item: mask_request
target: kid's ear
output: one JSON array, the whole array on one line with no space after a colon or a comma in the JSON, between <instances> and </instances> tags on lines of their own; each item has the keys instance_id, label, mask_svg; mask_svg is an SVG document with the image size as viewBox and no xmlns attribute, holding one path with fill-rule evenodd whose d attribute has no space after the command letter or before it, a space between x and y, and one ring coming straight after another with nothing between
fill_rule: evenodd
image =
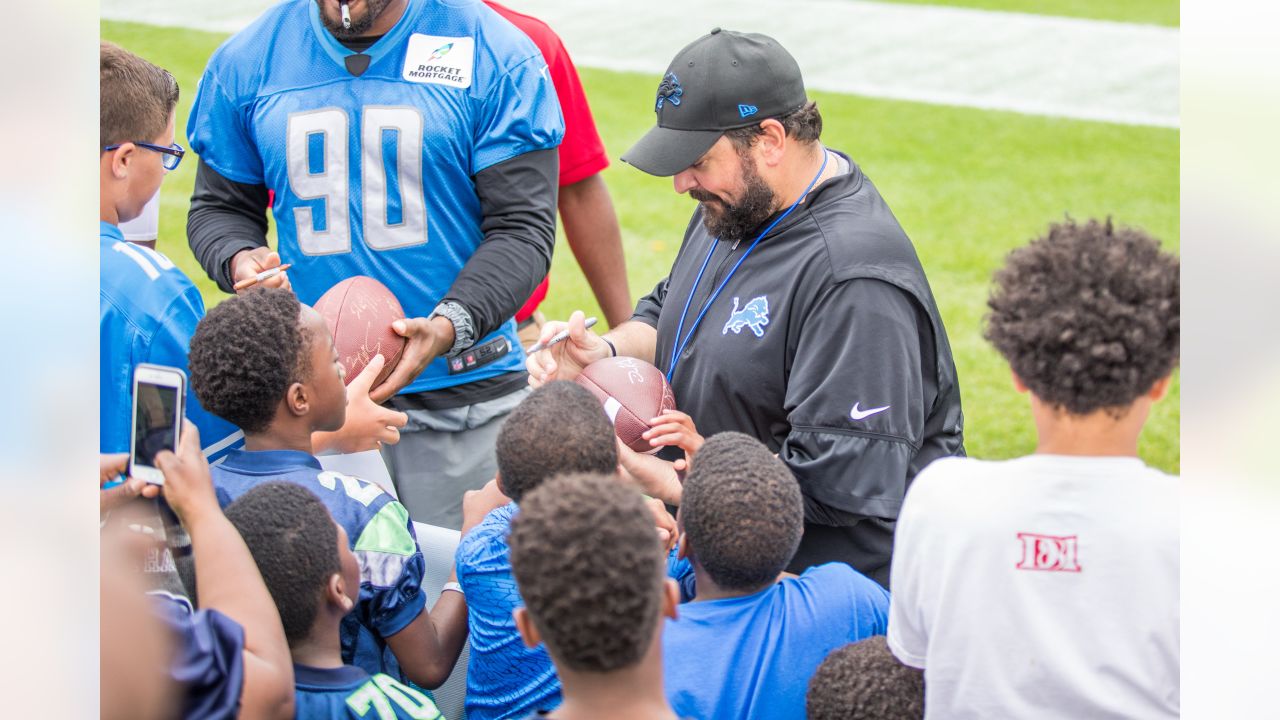
<instances>
[{"instance_id":1,"label":"kid's ear","mask_svg":"<svg viewBox=\"0 0 1280 720\"><path fill-rule=\"evenodd\" d=\"M1016 373L1011 370L1010 371L1011 376L1015 390L1019 393L1025 393L1029 392L1029 388L1027 386Z\"/></svg>"},{"instance_id":2,"label":"kid's ear","mask_svg":"<svg viewBox=\"0 0 1280 720\"><path fill-rule=\"evenodd\" d=\"M106 153L105 157L110 163L112 175L117 179L125 179L127 176L129 163L132 161L134 152L136 148L132 143L124 143L121 147Z\"/></svg>"},{"instance_id":3,"label":"kid's ear","mask_svg":"<svg viewBox=\"0 0 1280 720\"><path fill-rule=\"evenodd\" d=\"M1153 402L1157 402L1165 397L1171 384L1171 375L1168 375L1154 382L1147 395Z\"/></svg>"},{"instance_id":4,"label":"kid's ear","mask_svg":"<svg viewBox=\"0 0 1280 720\"><path fill-rule=\"evenodd\" d=\"M344 614L351 611L354 607L354 603L351 598L347 595L344 581L341 573L334 573L329 577L326 587L325 598L328 603L342 610Z\"/></svg>"},{"instance_id":5,"label":"kid's ear","mask_svg":"<svg viewBox=\"0 0 1280 720\"><path fill-rule=\"evenodd\" d=\"M691 548L688 539L687 533L681 531L678 543L677 559L682 560L687 559L690 555Z\"/></svg>"},{"instance_id":6,"label":"kid's ear","mask_svg":"<svg viewBox=\"0 0 1280 720\"><path fill-rule=\"evenodd\" d=\"M288 387L285 398L286 404L291 414L295 416L302 416L307 414L310 410L310 400L305 384L300 382L294 382Z\"/></svg>"},{"instance_id":7,"label":"kid's ear","mask_svg":"<svg viewBox=\"0 0 1280 720\"><path fill-rule=\"evenodd\" d=\"M535 648L542 642L540 634L527 613L527 609L522 606L513 610L513 617L518 631L526 647L531 648Z\"/></svg>"},{"instance_id":8,"label":"kid's ear","mask_svg":"<svg viewBox=\"0 0 1280 720\"><path fill-rule=\"evenodd\" d=\"M663 593L663 602L662 613L664 617L671 619L677 619L680 595L680 591L678 585L674 579L668 578L664 580Z\"/></svg>"}]
</instances>

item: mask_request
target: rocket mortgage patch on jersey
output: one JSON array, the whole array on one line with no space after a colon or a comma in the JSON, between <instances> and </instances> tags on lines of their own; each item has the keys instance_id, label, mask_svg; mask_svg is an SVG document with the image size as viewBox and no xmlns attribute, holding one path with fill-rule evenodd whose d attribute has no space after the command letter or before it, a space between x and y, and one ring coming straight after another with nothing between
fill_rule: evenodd
<instances>
[{"instance_id":1,"label":"rocket mortgage patch on jersey","mask_svg":"<svg viewBox=\"0 0 1280 720\"><path fill-rule=\"evenodd\" d=\"M470 37L452 37L434 36L414 33L409 39L403 71L403 79L413 82L445 85L458 88L469 88L472 82L474 53L474 39Z\"/></svg>"}]
</instances>

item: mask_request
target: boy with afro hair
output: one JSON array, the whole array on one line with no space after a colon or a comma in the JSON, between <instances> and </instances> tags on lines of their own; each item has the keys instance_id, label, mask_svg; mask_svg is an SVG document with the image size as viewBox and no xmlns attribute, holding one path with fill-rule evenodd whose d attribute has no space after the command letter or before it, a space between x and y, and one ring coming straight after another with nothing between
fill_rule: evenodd
<instances>
[{"instance_id":1,"label":"boy with afro hair","mask_svg":"<svg viewBox=\"0 0 1280 720\"><path fill-rule=\"evenodd\" d=\"M924 688L922 672L899 663L888 648L884 636L876 636L839 648L828 655L810 681L807 696L807 720L922 720L924 709Z\"/></svg>"},{"instance_id":2,"label":"boy with afro hair","mask_svg":"<svg viewBox=\"0 0 1280 720\"><path fill-rule=\"evenodd\" d=\"M677 520L681 534L678 554L690 561L696 578L697 598L681 606L679 619L666 625L663 649L667 698L678 715L709 720L745 718L804 719L805 690L812 674L831 650L886 631L889 595L881 586L844 563L822 564L780 581L779 577L796 551L803 529L804 514L800 489L789 469L760 442L744 434L727 432L706 439L685 480Z\"/></svg>"},{"instance_id":3,"label":"boy with afro hair","mask_svg":"<svg viewBox=\"0 0 1280 720\"><path fill-rule=\"evenodd\" d=\"M675 716L664 696L661 641L664 618L674 618L678 601L674 581L666 579L663 546L654 533L650 510L638 491L608 475L573 474L554 477L526 495L512 524L509 540L512 567L526 606L515 610L515 622L527 647L544 643L555 664L563 690L563 704L546 716L560 720L674 720Z\"/></svg>"},{"instance_id":4,"label":"boy with afro hair","mask_svg":"<svg viewBox=\"0 0 1280 720\"><path fill-rule=\"evenodd\" d=\"M345 532L360 562L360 580L355 610L342 621L343 660L373 674L380 673L436 689L448 678L466 640L466 603L460 592L444 592L429 613L421 589L425 566L406 508L373 483L322 468L313 454L312 433L335 431L344 424L347 401L343 381L344 372L323 319L285 288L258 288L223 301L202 320L190 344L191 385L204 406L245 430L245 449L233 452L212 470L221 505L225 506L263 482L281 480L298 484L316 494Z\"/></svg>"},{"instance_id":5,"label":"boy with afro hair","mask_svg":"<svg viewBox=\"0 0 1280 720\"><path fill-rule=\"evenodd\" d=\"M227 518L243 538L280 613L293 661L296 716L310 720L359 720L375 709L378 718L409 720L433 720L441 716L429 696L382 673L371 675L361 668L343 663L339 625L355 606L360 587L360 567L349 546L345 530L337 524L317 496L301 486L286 482L266 482L253 487L226 508Z\"/></svg>"},{"instance_id":6,"label":"boy with afro hair","mask_svg":"<svg viewBox=\"0 0 1280 720\"><path fill-rule=\"evenodd\" d=\"M995 276L984 335L1010 364L1015 389L1027 393L1039 440L1034 454L1002 462L953 457L936 461L918 475L907 497L897 527L888 645L900 661L924 670L928 718L1034 717L1039 719L1120 717L1171 718L1179 715L1179 511L1177 479L1147 467L1138 457L1138 440L1152 404L1164 396L1179 355L1179 260L1141 230L1116 227L1110 221L1054 224L1046 235L1012 252Z\"/></svg>"}]
</instances>

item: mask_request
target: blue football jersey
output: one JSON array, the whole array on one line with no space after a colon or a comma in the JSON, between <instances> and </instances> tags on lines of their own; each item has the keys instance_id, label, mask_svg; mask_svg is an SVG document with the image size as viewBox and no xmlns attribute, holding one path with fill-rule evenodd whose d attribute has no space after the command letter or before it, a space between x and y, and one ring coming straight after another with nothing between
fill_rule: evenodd
<instances>
[{"instance_id":1,"label":"blue football jersey","mask_svg":"<svg viewBox=\"0 0 1280 720\"><path fill-rule=\"evenodd\" d=\"M557 147L564 132L559 107L541 54L527 37L476 0L410 0L399 22L366 51L370 64L358 77L348 70L344 60L353 54L324 29L314 0L287 0L276 5L214 52L198 87L187 130L191 146L211 168L232 181L264 185L274 192L273 210L282 261L294 264L291 282L301 301L311 304L337 282L357 274L375 277L394 293L409 316L429 315L483 239L473 177L484 169L530 151ZM488 365L450 375L444 358L436 358L404 392L440 389L524 369L524 358L511 320L480 343L504 335L513 351Z\"/></svg>"},{"instance_id":2,"label":"blue football jersey","mask_svg":"<svg viewBox=\"0 0 1280 720\"><path fill-rule=\"evenodd\" d=\"M188 601L162 592L150 593L155 613L167 626L174 640L175 646L168 673L179 688L181 717L187 720L234 720L239 714L242 687L244 682L244 631L241 625L217 610L207 609L194 611Z\"/></svg>"},{"instance_id":3,"label":"blue football jersey","mask_svg":"<svg viewBox=\"0 0 1280 720\"><path fill-rule=\"evenodd\" d=\"M342 620L341 635L344 662L358 666L370 673L384 673L403 680L396 657L387 649L385 638L404 629L425 610L425 598L420 589L426 568L406 508L374 483L323 469L314 456L295 450L239 451L231 452L222 463L212 469L213 480L219 503L224 508L256 485L269 481L288 481L310 489L320 498L336 522L344 528L360 567L360 591L355 609Z\"/></svg>"},{"instance_id":4,"label":"blue football jersey","mask_svg":"<svg viewBox=\"0 0 1280 720\"><path fill-rule=\"evenodd\" d=\"M431 698L421 691L384 674L371 675L358 667L348 665L340 668L326 669L294 664L296 717L308 720L354 720L364 718L370 720L435 720L442 717Z\"/></svg>"},{"instance_id":5,"label":"blue football jersey","mask_svg":"<svg viewBox=\"0 0 1280 720\"><path fill-rule=\"evenodd\" d=\"M102 221L100 241L100 453L129 452L132 418L132 382L134 370L139 363L152 363L186 370L190 338L205 312L201 296L192 282L164 255L146 247L126 242L118 227ZM218 461L228 452L243 445L243 433L233 425L204 410L188 386L184 413L198 428L205 453L212 463Z\"/></svg>"}]
</instances>

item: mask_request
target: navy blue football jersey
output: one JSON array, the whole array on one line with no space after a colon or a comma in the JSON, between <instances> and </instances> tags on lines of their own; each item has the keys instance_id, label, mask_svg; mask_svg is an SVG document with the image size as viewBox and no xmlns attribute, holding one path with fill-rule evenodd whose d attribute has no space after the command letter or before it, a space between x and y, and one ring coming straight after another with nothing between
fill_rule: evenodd
<instances>
[{"instance_id":1,"label":"navy blue football jersey","mask_svg":"<svg viewBox=\"0 0 1280 720\"><path fill-rule=\"evenodd\" d=\"M157 616L170 628L176 645L169 670L171 677L179 688L181 717L187 720L232 720L238 716L244 677L244 630L237 622L216 610L209 609L194 611L187 600L162 592L150 593Z\"/></svg>"},{"instance_id":2,"label":"navy blue football jersey","mask_svg":"<svg viewBox=\"0 0 1280 720\"><path fill-rule=\"evenodd\" d=\"M294 664L296 690L295 695L296 717L308 720L435 720L443 717L429 696L421 691L384 674L371 675L358 667L348 665L340 668L324 669Z\"/></svg>"},{"instance_id":3,"label":"navy blue football jersey","mask_svg":"<svg viewBox=\"0 0 1280 720\"><path fill-rule=\"evenodd\" d=\"M314 456L295 450L235 451L211 471L219 503L223 508L260 483L271 481L287 481L310 489L322 501L336 522L344 528L360 567L360 591L356 606L342 621L341 636L344 662L358 666L371 673L385 673L404 680L394 656L387 647L384 639L404 629L425 610L425 598L420 589L426 568L406 508L375 484L343 474L324 470Z\"/></svg>"}]
</instances>

